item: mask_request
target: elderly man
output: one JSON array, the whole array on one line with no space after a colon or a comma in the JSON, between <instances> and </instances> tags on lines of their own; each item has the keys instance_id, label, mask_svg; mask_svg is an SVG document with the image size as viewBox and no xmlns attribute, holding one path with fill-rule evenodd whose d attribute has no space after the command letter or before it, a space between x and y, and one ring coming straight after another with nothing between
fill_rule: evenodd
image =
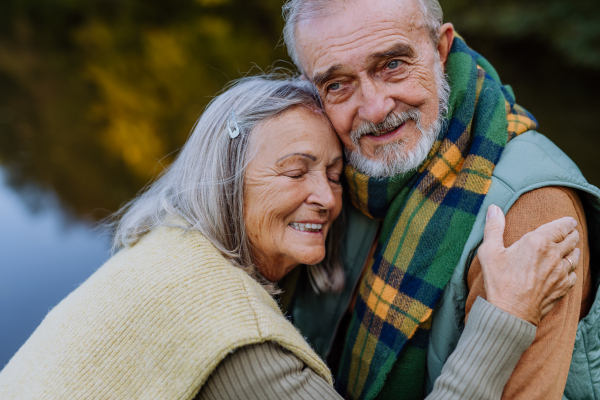
<instances>
[{"instance_id":1,"label":"elderly man","mask_svg":"<svg viewBox=\"0 0 600 400\"><path fill-rule=\"evenodd\" d=\"M487 295L476 251L481 241L487 206L495 203L507 212L506 241L509 246L526 233L556 218L570 215L579 221L581 259L577 285L539 326L535 341L523 356L504 390L504 398L539 399L593 398L600 380L598 368L588 365L586 349L599 345L597 317L592 313L578 331L578 324L592 307L596 287L590 266L590 251L598 248L597 232L600 226L600 191L587 183L571 160L536 130L536 119L516 104L511 88L503 85L493 67L464 43L450 23L442 24L442 10L437 0L291 0L283 7L286 20L284 35L288 51L305 78L317 85L326 111L346 150L348 165L344 171L351 204L345 206L346 224L342 252L347 282L342 293L313 295L308 277L300 275L290 289L289 315L337 374L336 387L341 394L351 399L419 399L428 393L457 342L476 297Z\"/></svg>"}]
</instances>

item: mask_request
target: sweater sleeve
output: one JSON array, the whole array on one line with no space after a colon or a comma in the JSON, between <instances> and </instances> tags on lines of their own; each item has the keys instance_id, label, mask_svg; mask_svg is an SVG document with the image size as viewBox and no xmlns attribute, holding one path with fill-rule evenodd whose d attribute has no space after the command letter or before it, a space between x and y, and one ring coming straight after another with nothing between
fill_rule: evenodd
<instances>
[{"instance_id":1,"label":"sweater sleeve","mask_svg":"<svg viewBox=\"0 0 600 400\"><path fill-rule=\"evenodd\" d=\"M434 387L433 391L427 399L440 400L479 399L483 398L498 399L520 356L533 340L536 330L534 326L499 309L480 298L473 307L471 315L456 349L449 359ZM295 400L342 399L336 391L323 379L311 370L292 354L273 342L259 344L242 347L224 359L210 377L197 396L195 400L255 399L268 400L291 399Z\"/></svg>"},{"instance_id":2,"label":"sweater sleeve","mask_svg":"<svg viewBox=\"0 0 600 400\"><path fill-rule=\"evenodd\" d=\"M471 313L457 347L450 357L442 370L440 377L435 381L433 391L426 399L431 400L490 399L500 399L505 385L510 377L522 354L533 342L537 327L499 309L479 297L473 306Z\"/></svg>"},{"instance_id":3,"label":"sweater sleeve","mask_svg":"<svg viewBox=\"0 0 600 400\"><path fill-rule=\"evenodd\" d=\"M577 275L577 283L569 292L539 324L534 342L524 353L507 383L502 396L503 399L561 399L568 375L578 323L581 318L587 314L593 299L593 292L591 288L589 248L586 222L583 207L576 191L567 188L555 187L546 187L523 194L506 214L505 246L510 246L525 234L548 222L567 216L577 219L580 239L578 247L581 251L581 260L575 271ZM466 313L469 320L471 307L477 298L486 296L482 271L478 258L475 257L467 276L469 292L466 304Z\"/></svg>"},{"instance_id":4,"label":"sweater sleeve","mask_svg":"<svg viewBox=\"0 0 600 400\"><path fill-rule=\"evenodd\" d=\"M237 399L260 400L278 400L282 399L299 400L315 400L319 399L336 400L342 399L332 386L309 368L295 356L272 341L240 348L225 358L211 375L197 396L195 400L214 400Z\"/></svg>"}]
</instances>

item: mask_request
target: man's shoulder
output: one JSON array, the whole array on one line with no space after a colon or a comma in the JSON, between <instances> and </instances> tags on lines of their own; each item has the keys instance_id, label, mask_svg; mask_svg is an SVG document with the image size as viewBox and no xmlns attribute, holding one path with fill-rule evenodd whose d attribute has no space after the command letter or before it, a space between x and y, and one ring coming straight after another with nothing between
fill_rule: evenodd
<instances>
[{"instance_id":1,"label":"man's shoulder","mask_svg":"<svg viewBox=\"0 0 600 400\"><path fill-rule=\"evenodd\" d=\"M563 151L544 135L535 131L529 131L511 140L507 145L493 173L493 179L500 181L502 185L514 192L519 192L523 190L532 190L538 187L558 185L564 185L579 189L589 186L578 167Z\"/></svg>"},{"instance_id":2,"label":"man's shoulder","mask_svg":"<svg viewBox=\"0 0 600 400\"><path fill-rule=\"evenodd\" d=\"M529 131L511 140L507 145L493 173L493 177L515 192L525 189L545 186L565 184L578 188L582 186L587 186L587 182L577 166L563 151L544 135L535 131Z\"/></svg>"}]
</instances>

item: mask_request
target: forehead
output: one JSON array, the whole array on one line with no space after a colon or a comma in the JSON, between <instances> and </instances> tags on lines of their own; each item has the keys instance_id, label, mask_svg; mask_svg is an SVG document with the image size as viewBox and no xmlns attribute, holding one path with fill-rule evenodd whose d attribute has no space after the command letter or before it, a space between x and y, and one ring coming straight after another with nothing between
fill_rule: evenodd
<instances>
[{"instance_id":1,"label":"forehead","mask_svg":"<svg viewBox=\"0 0 600 400\"><path fill-rule=\"evenodd\" d=\"M297 47L303 71L311 78L316 69L325 68L338 64L355 64L366 60L370 54L386 50L392 45L398 43L405 43L417 47L428 40L428 35L423 23L423 18L421 8L416 0L354 0L349 2L338 1L321 17L303 21L297 25Z\"/></svg>"},{"instance_id":2,"label":"forehead","mask_svg":"<svg viewBox=\"0 0 600 400\"><path fill-rule=\"evenodd\" d=\"M338 140L336 135L327 118L322 111L303 107L296 107L276 117L265 122L258 126L252 137L253 146L260 152L271 157L275 157L282 152L291 151L290 149L298 147L305 147L309 150L316 148L324 148L322 149L334 148Z\"/></svg>"}]
</instances>

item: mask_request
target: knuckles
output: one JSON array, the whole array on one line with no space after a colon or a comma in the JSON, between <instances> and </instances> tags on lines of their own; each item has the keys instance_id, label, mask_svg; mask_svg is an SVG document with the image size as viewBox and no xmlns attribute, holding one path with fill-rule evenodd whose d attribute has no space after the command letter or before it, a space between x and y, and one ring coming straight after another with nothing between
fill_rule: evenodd
<instances>
[{"instance_id":1,"label":"knuckles","mask_svg":"<svg viewBox=\"0 0 600 400\"><path fill-rule=\"evenodd\" d=\"M490 260L494 258L494 251L492 247L485 242L479 247L479 248L477 252L479 259L483 262Z\"/></svg>"},{"instance_id":2,"label":"knuckles","mask_svg":"<svg viewBox=\"0 0 600 400\"><path fill-rule=\"evenodd\" d=\"M576 246L580 241L580 236L579 231L575 230L572 234L573 235L574 245Z\"/></svg>"},{"instance_id":3,"label":"knuckles","mask_svg":"<svg viewBox=\"0 0 600 400\"><path fill-rule=\"evenodd\" d=\"M569 228L563 224L558 224L555 228L555 232L557 237L562 237L562 238L566 237L571 233L572 229Z\"/></svg>"},{"instance_id":4,"label":"knuckles","mask_svg":"<svg viewBox=\"0 0 600 400\"><path fill-rule=\"evenodd\" d=\"M531 250L539 255L544 255L549 253L552 249L551 242L545 235L540 234L536 232L531 232L533 233L527 235L526 241L528 246Z\"/></svg>"}]
</instances>

